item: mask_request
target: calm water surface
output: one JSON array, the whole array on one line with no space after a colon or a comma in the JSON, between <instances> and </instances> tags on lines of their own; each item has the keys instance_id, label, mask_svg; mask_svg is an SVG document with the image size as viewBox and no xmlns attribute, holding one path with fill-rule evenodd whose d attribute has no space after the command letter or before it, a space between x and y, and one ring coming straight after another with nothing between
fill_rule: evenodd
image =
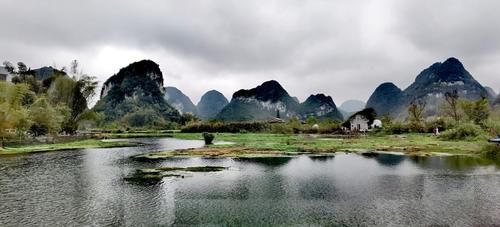
<instances>
[{"instance_id":1,"label":"calm water surface","mask_svg":"<svg viewBox=\"0 0 500 227\"><path fill-rule=\"evenodd\" d=\"M153 151L203 146L201 141L188 141L168 139L139 139L149 145L133 148L92 149L13 156L0 156L0 226L47 226L102 225L123 226L216 225L262 226L269 225L360 225L365 226L410 225L425 226L432 225L477 226L500 225L500 166L491 161L469 157L441 157L415 158L385 154L366 156L354 154L338 154L334 157L259 158L246 160L230 159L178 159L153 163L145 163L129 160L130 155ZM146 184L129 183L122 180L136 169L164 166L193 166L208 165L228 166L229 170L213 173L192 173L184 178L166 179L157 184Z\"/></svg>"}]
</instances>

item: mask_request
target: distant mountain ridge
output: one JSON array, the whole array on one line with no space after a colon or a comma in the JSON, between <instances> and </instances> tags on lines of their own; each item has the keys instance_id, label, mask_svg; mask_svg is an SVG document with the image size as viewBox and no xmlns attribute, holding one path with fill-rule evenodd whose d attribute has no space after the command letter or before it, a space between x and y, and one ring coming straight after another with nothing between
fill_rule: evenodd
<instances>
[{"instance_id":1,"label":"distant mountain ridge","mask_svg":"<svg viewBox=\"0 0 500 227\"><path fill-rule=\"evenodd\" d=\"M294 117L300 118L304 118L311 115L320 118L324 118L329 117L342 120L342 117L331 97L322 94L312 95L301 105L296 98L292 97L276 80L270 80L254 88L246 90L242 89L234 93L231 102L223 108L216 118L221 120L234 121L268 120L279 116L286 119Z\"/></svg>"},{"instance_id":2,"label":"distant mountain ridge","mask_svg":"<svg viewBox=\"0 0 500 227\"><path fill-rule=\"evenodd\" d=\"M165 94L164 96L167 102L181 113L190 113L194 115L197 115L197 109L188 96L186 95L181 91L175 87L165 87Z\"/></svg>"},{"instance_id":3,"label":"distant mountain ridge","mask_svg":"<svg viewBox=\"0 0 500 227\"><path fill-rule=\"evenodd\" d=\"M341 113L345 119L349 118L349 117L357 112L362 110L365 108L366 104L366 103L360 100L348 100L344 102L338 107L338 108Z\"/></svg>"},{"instance_id":4,"label":"distant mountain ridge","mask_svg":"<svg viewBox=\"0 0 500 227\"><path fill-rule=\"evenodd\" d=\"M438 62L425 69L419 74L411 85L403 91L391 83L385 83L380 85L374 92L369 99L366 106L374 108L379 115L389 115L395 117L404 117L406 113L406 108L409 103L415 101L426 103L425 115L429 116L437 114L439 105L443 102L445 93L457 90L461 98L470 99L477 99L483 97L487 97L492 100L493 98L485 88L480 83L476 81L459 60L455 58L449 58L442 63Z\"/></svg>"},{"instance_id":5,"label":"distant mountain ridge","mask_svg":"<svg viewBox=\"0 0 500 227\"><path fill-rule=\"evenodd\" d=\"M308 116L312 116L320 119L324 119L328 118L332 119L343 120L344 117L338 109L332 98L323 94L318 94L314 95L310 95L300 106L300 110L299 112L302 118L307 118Z\"/></svg>"},{"instance_id":6,"label":"distant mountain ridge","mask_svg":"<svg viewBox=\"0 0 500 227\"><path fill-rule=\"evenodd\" d=\"M221 110L229 103L225 96L221 93L215 90L211 90L202 95L202 96L196 107L197 107L198 113L198 117L204 120L209 120L214 119Z\"/></svg>"},{"instance_id":7,"label":"distant mountain ridge","mask_svg":"<svg viewBox=\"0 0 500 227\"><path fill-rule=\"evenodd\" d=\"M378 86L368 100L366 107L374 109L379 116L388 115L393 115L399 112L402 106L405 102L405 95L403 91L398 87L392 83L387 82Z\"/></svg>"},{"instance_id":8,"label":"distant mountain ridge","mask_svg":"<svg viewBox=\"0 0 500 227\"><path fill-rule=\"evenodd\" d=\"M490 97L497 97L497 93L496 92L493 88L489 87L485 86L487 87L484 87L488 93Z\"/></svg>"}]
</instances>

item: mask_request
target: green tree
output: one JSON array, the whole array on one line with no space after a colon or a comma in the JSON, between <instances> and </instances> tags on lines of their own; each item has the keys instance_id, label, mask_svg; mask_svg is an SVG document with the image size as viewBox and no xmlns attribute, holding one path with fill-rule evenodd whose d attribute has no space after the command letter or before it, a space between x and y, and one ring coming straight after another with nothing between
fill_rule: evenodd
<instances>
[{"instance_id":1,"label":"green tree","mask_svg":"<svg viewBox=\"0 0 500 227\"><path fill-rule=\"evenodd\" d=\"M473 100L465 100L460 103L460 106L469 120L473 121L476 124L481 126L485 126L484 123L489 117L490 113L490 108L489 103L487 98L483 97L483 98L477 100L471 101Z\"/></svg>"},{"instance_id":2,"label":"green tree","mask_svg":"<svg viewBox=\"0 0 500 227\"><path fill-rule=\"evenodd\" d=\"M95 94L95 90L97 86L97 82L94 77L91 77L87 75L82 75L79 79L75 78L70 78L66 76L60 76L55 79L48 91L49 99L53 105L64 105L68 107L69 111L69 115L65 119L62 126L62 131L72 134L78 129L80 120L92 120L88 118L88 102Z\"/></svg>"},{"instance_id":3,"label":"green tree","mask_svg":"<svg viewBox=\"0 0 500 227\"><path fill-rule=\"evenodd\" d=\"M29 92L28 86L24 84L16 84L16 85L5 82L0 82L0 136L2 141L8 138L16 136L21 137L26 130L30 126L30 122L28 116L28 112L24 104L25 97Z\"/></svg>"},{"instance_id":4,"label":"green tree","mask_svg":"<svg viewBox=\"0 0 500 227\"><path fill-rule=\"evenodd\" d=\"M45 96L41 96L29 107L29 113L30 119L33 123L30 128L30 132L35 136L38 136L48 134L55 134L61 130L61 124L64 120L64 116L57 109L52 106Z\"/></svg>"},{"instance_id":5,"label":"green tree","mask_svg":"<svg viewBox=\"0 0 500 227\"><path fill-rule=\"evenodd\" d=\"M311 115L312 116L308 116L306 120L306 123L310 125L316 124L318 122L316 118L317 117L315 117Z\"/></svg>"},{"instance_id":6,"label":"green tree","mask_svg":"<svg viewBox=\"0 0 500 227\"><path fill-rule=\"evenodd\" d=\"M454 91L445 93L445 100L448 105L448 107L450 111L449 115L456 121L459 121L458 107L458 103L459 95L457 90L455 89Z\"/></svg>"},{"instance_id":7,"label":"green tree","mask_svg":"<svg viewBox=\"0 0 500 227\"><path fill-rule=\"evenodd\" d=\"M424 111L426 106L426 102L424 101L412 101L408 107L408 119L413 130L418 131L422 131L423 127L422 122L423 124L424 118Z\"/></svg>"}]
</instances>

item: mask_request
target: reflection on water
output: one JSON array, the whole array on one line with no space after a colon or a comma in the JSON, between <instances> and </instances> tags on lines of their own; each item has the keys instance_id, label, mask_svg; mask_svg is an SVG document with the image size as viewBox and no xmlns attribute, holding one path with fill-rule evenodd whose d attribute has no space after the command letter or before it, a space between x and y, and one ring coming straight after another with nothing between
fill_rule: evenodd
<instances>
[{"instance_id":1,"label":"reflection on water","mask_svg":"<svg viewBox=\"0 0 500 227\"><path fill-rule=\"evenodd\" d=\"M264 166L273 167L278 167L286 164L294 157L278 156L276 157L251 157L233 158L236 160L242 162L247 162L255 164L259 164Z\"/></svg>"},{"instance_id":2,"label":"reflection on water","mask_svg":"<svg viewBox=\"0 0 500 227\"><path fill-rule=\"evenodd\" d=\"M353 154L338 154L334 157L298 157L227 159L176 159L160 162L147 163L131 161L128 157L132 155L152 151L203 146L203 141L186 141L168 139L141 139L147 146L132 148L95 149L27 155L0 157L0 226L39 225L123 225L127 226L148 225L286 225L290 224L309 225L439 225L480 226L500 224L500 173L498 164L490 160L461 156L439 157L410 157L387 154L377 154L365 156ZM200 165L228 166L228 170L220 172L200 173L189 173L186 178L166 178L160 184L148 185L126 183L121 178L140 168L153 168L161 166L196 166Z\"/></svg>"}]
</instances>

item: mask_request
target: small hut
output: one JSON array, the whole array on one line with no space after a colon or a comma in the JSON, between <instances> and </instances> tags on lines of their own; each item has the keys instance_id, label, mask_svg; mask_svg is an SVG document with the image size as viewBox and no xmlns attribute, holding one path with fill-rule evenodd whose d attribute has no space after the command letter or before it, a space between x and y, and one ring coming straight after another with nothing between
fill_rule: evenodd
<instances>
[{"instance_id":1,"label":"small hut","mask_svg":"<svg viewBox=\"0 0 500 227\"><path fill-rule=\"evenodd\" d=\"M0 81L11 81L9 80L10 78L10 74L4 67L0 67Z\"/></svg>"},{"instance_id":2,"label":"small hut","mask_svg":"<svg viewBox=\"0 0 500 227\"><path fill-rule=\"evenodd\" d=\"M376 113L374 109L372 108L367 108L357 112L348 118L342 125L343 126L347 128L351 131L365 132L369 130L374 122L376 117Z\"/></svg>"}]
</instances>

